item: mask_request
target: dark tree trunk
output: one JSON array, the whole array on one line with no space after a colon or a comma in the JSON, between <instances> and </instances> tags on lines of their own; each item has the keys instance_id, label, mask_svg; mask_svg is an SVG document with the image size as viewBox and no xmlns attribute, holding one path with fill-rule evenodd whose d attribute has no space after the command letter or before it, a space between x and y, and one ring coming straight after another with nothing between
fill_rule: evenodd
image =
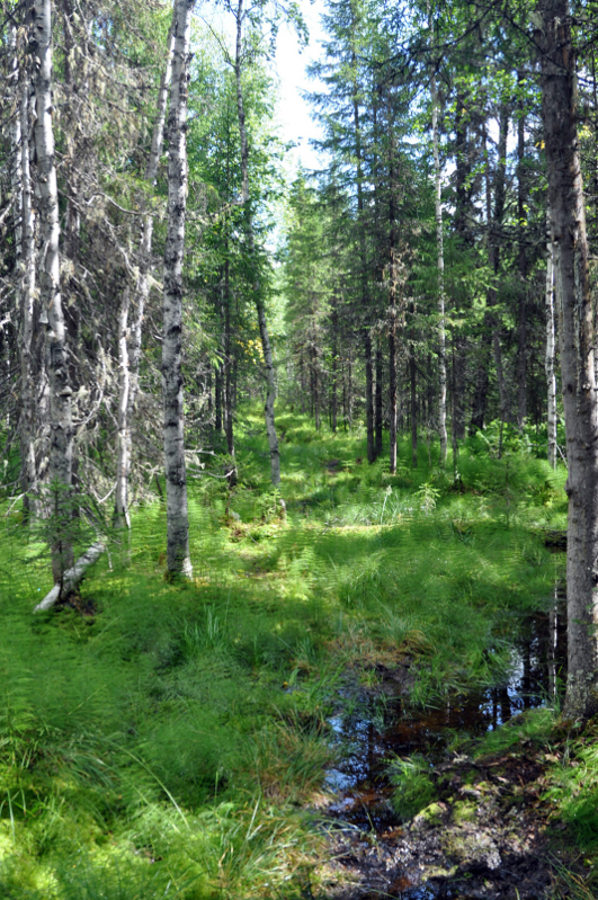
<instances>
[{"instance_id":1,"label":"dark tree trunk","mask_svg":"<svg viewBox=\"0 0 598 900\"><path fill-rule=\"evenodd\" d=\"M418 453L417 455L418 443L417 412L417 370L415 354L413 344L410 345L409 363L410 395L410 413L411 435L412 459L412 466L416 469L418 462Z\"/></svg>"},{"instance_id":2,"label":"dark tree trunk","mask_svg":"<svg viewBox=\"0 0 598 900\"><path fill-rule=\"evenodd\" d=\"M373 391L374 387L372 345L371 335L368 327L363 328L363 348L365 365L366 415L367 455L369 464L376 460L375 443L374 414L374 404Z\"/></svg>"},{"instance_id":3,"label":"dark tree trunk","mask_svg":"<svg viewBox=\"0 0 598 900\"><path fill-rule=\"evenodd\" d=\"M596 638L598 569L598 405L596 401L595 350L595 320L588 276L588 252L577 126L576 74L568 0L541 0L542 30L537 36L542 49L543 114L553 237L557 259L558 296L561 306L560 347L569 473L567 487L569 501L567 555L568 671L565 711L571 717L587 717L597 711L596 672L597 654Z\"/></svg>"},{"instance_id":4,"label":"dark tree trunk","mask_svg":"<svg viewBox=\"0 0 598 900\"><path fill-rule=\"evenodd\" d=\"M330 423L332 431L336 432L337 428L338 406L338 373L339 351L338 328L339 328L338 301L335 294L332 299L332 338L331 355L330 402Z\"/></svg>"},{"instance_id":5,"label":"dark tree trunk","mask_svg":"<svg viewBox=\"0 0 598 900\"><path fill-rule=\"evenodd\" d=\"M375 399L375 450L376 458L382 454L383 444L383 358L382 351L379 340L376 343L375 368L376 374Z\"/></svg>"},{"instance_id":6,"label":"dark tree trunk","mask_svg":"<svg viewBox=\"0 0 598 900\"><path fill-rule=\"evenodd\" d=\"M528 354L527 309L528 298L527 291L528 268L526 246L526 230L525 226L526 216L527 187L525 149L525 138L526 120L523 109L520 108L518 122L518 162L517 171L518 193L517 200L518 230L518 250L519 300L518 304L517 351L517 422L519 430L523 429L527 413L527 358ZM518 83L524 82L521 73L518 78Z\"/></svg>"}]
</instances>

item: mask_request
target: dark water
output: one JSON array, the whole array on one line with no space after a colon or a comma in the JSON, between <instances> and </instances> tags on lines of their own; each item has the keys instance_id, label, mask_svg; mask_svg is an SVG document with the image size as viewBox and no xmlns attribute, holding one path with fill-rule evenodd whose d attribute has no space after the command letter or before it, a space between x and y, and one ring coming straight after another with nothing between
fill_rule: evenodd
<instances>
[{"instance_id":1,"label":"dark water","mask_svg":"<svg viewBox=\"0 0 598 900\"><path fill-rule=\"evenodd\" d=\"M397 823L388 801L391 790L386 774L387 760L392 757L407 757L420 753L432 766L441 759L449 741L456 732L476 736L495 729L523 710L541 707L554 699L562 682L566 657L566 638L564 608L561 596L555 591L555 601L551 610L530 619L513 654L513 663L510 676L505 683L482 692L448 698L441 708L421 710L408 709L400 699L390 698L381 709L380 699L372 699L348 688L342 700L344 709L350 700L353 711L340 713L329 720L342 761L328 771L325 785L337 796L329 812L340 821L379 833ZM434 897L424 892L412 897Z\"/></svg>"}]
</instances>

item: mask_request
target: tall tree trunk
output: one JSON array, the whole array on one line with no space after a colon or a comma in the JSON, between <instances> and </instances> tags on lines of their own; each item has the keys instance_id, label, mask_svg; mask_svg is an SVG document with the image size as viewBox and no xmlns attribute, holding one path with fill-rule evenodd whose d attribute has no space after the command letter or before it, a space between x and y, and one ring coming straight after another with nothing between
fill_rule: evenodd
<instances>
[{"instance_id":1,"label":"tall tree trunk","mask_svg":"<svg viewBox=\"0 0 598 900\"><path fill-rule=\"evenodd\" d=\"M523 429L527 413L527 356L528 352L527 327L527 258L525 234L527 187L525 148L525 139L526 119L523 104L521 100L517 125L518 135L517 160L517 172L518 194L517 198L518 236L518 267L519 283L517 367L516 365L518 402L517 406L517 422L519 430ZM518 85L523 85L523 75L518 72Z\"/></svg>"},{"instance_id":2,"label":"tall tree trunk","mask_svg":"<svg viewBox=\"0 0 598 900\"><path fill-rule=\"evenodd\" d=\"M399 258L396 199L397 191L395 139L394 120L389 123L388 158L389 182L390 188L388 204L389 228L388 302L388 348L389 370L389 467L391 475L396 473L397 463L398 398L397 377L397 332L399 324L397 297L399 286Z\"/></svg>"},{"instance_id":3,"label":"tall tree trunk","mask_svg":"<svg viewBox=\"0 0 598 900\"><path fill-rule=\"evenodd\" d=\"M230 261L226 252L224 267L223 292L224 322L224 424L228 454L231 456L231 470L229 476L229 484L233 485L236 481L236 468L234 464L235 451L234 438L234 401L233 378L232 341L232 327L231 304L232 300L230 288Z\"/></svg>"},{"instance_id":4,"label":"tall tree trunk","mask_svg":"<svg viewBox=\"0 0 598 900\"><path fill-rule=\"evenodd\" d=\"M55 584L62 584L63 573L72 565L73 555L70 522L70 498L72 479L73 445L73 431L71 405L72 392L69 380L66 334L60 289L60 232L57 181L54 157L54 138L52 122L52 21L50 0L35 0L33 11L33 51L37 64L35 83L36 120L34 131L37 166L42 248L42 262L40 268L40 306L42 311L41 322L45 327L45 341L49 389L50 448L48 473L52 494L53 537L52 542L52 567Z\"/></svg>"},{"instance_id":5,"label":"tall tree trunk","mask_svg":"<svg viewBox=\"0 0 598 900\"><path fill-rule=\"evenodd\" d=\"M593 714L598 708L596 684L598 605L598 412L594 358L596 333L588 275L588 251L578 142L575 58L571 35L571 22L568 0L539 0L543 29L538 37L542 48L541 71L544 125L552 231L558 257L557 274L559 283L557 293L561 306L560 341L568 468L567 492L569 499L567 557L568 656L568 671L565 711L568 716L583 717Z\"/></svg>"},{"instance_id":6,"label":"tall tree trunk","mask_svg":"<svg viewBox=\"0 0 598 900\"><path fill-rule=\"evenodd\" d=\"M418 452L417 405L417 370L415 352L413 341L411 341L409 351L409 368L410 390L410 414L411 436L412 458L412 466L416 469L418 462Z\"/></svg>"},{"instance_id":7,"label":"tall tree trunk","mask_svg":"<svg viewBox=\"0 0 598 900\"><path fill-rule=\"evenodd\" d=\"M373 463L376 459L375 444L374 415L374 402L373 391L374 387L373 366L372 339L369 327L365 325L362 330L362 343L365 366L366 413L367 457L369 463Z\"/></svg>"},{"instance_id":8,"label":"tall tree trunk","mask_svg":"<svg viewBox=\"0 0 598 900\"><path fill-rule=\"evenodd\" d=\"M184 439L183 390L181 366L182 344L182 310L183 290L182 271L184 251L187 175L186 131L190 27L190 16L194 0L175 0L174 12L174 41L168 130L169 142L168 188L168 225L164 261L164 285L162 371L164 406L164 446L167 502L167 569L171 576L192 577L192 568L189 553L189 534Z\"/></svg>"},{"instance_id":9,"label":"tall tree trunk","mask_svg":"<svg viewBox=\"0 0 598 900\"><path fill-rule=\"evenodd\" d=\"M20 482L24 497L24 520L39 512L38 475L35 447L36 427L36 391L34 357L34 316L36 289L35 217L30 162L30 81L24 58L24 50L19 43L17 27L11 26L11 43L14 54L12 77L16 98L16 109L13 126L13 168L12 179L15 198L15 235L17 274L17 301L20 325L19 343L20 359L20 406L19 429L21 464Z\"/></svg>"},{"instance_id":10,"label":"tall tree trunk","mask_svg":"<svg viewBox=\"0 0 598 900\"><path fill-rule=\"evenodd\" d=\"M214 368L214 427L217 432L221 433L223 430L223 368L220 361ZM223 311L221 307L220 324L223 333L224 330Z\"/></svg>"},{"instance_id":11,"label":"tall tree trunk","mask_svg":"<svg viewBox=\"0 0 598 900\"><path fill-rule=\"evenodd\" d=\"M382 454L383 444L383 357L379 338L376 342L375 365L375 446L376 458Z\"/></svg>"},{"instance_id":12,"label":"tall tree trunk","mask_svg":"<svg viewBox=\"0 0 598 900\"><path fill-rule=\"evenodd\" d=\"M128 414L129 410L130 382L130 366L128 342L128 319L130 307L130 289L128 285L122 292L118 318L118 402L117 425L117 454L114 522L117 527L131 529L128 500L129 490L130 456L129 449L130 439L129 435L130 425Z\"/></svg>"},{"instance_id":13,"label":"tall tree trunk","mask_svg":"<svg viewBox=\"0 0 598 900\"><path fill-rule=\"evenodd\" d=\"M444 246L442 203L442 190L439 145L439 99L434 64L430 76L430 85L432 108L432 130L435 186L435 210L437 257L438 349L438 430L440 442L440 463L443 467L446 463L448 438L446 421L447 391L446 332L446 319L445 310L446 304ZM428 3L428 19L431 27L430 7Z\"/></svg>"},{"instance_id":14,"label":"tall tree trunk","mask_svg":"<svg viewBox=\"0 0 598 900\"><path fill-rule=\"evenodd\" d=\"M344 423L345 429L352 427L353 421L353 368L351 355L348 355L343 386L343 405Z\"/></svg>"},{"instance_id":15,"label":"tall tree trunk","mask_svg":"<svg viewBox=\"0 0 598 900\"><path fill-rule=\"evenodd\" d=\"M332 297L331 304L332 336L331 359L330 396L330 425L333 432L337 431L338 405L338 381L339 359L339 340L338 331L339 327L338 304L338 299L335 292Z\"/></svg>"},{"instance_id":16,"label":"tall tree trunk","mask_svg":"<svg viewBox=\"0 0 598 900\"><path fill-rule=\"evenodd\" d=\"M280 483L280 455L275 420L275 402L277 393L276 374L265 309L255 255L255 244L252 213L249 189L249 151L244 102L241 78L242 72L242 32L245 15L244 0L238 0L236 15L236 46L234 67L236 86L238 118L241 148L242 197L245 204L245 219L248 248L255 266L254 277L254 299L257 313L266 380L266 399L264 409L266 427L269 445L272 483L276 486Z\"/></svg>"},{"instance_id":17,"label":"tall tree trunk","mask_svg":"<svg viewBox=\"0 0 598 900\"><path fill-rule=\"evenodd\" d=\"M138 274L132 298L129 286L122 291L119 315L119 393L115 504L114 518L116 527L130 527L129 504L132 445L132 424L139 386L139 369L141 357L143 318L149 294L149 277L153 231L153 212L148 206L142 216ZM165 68L158 93L156 118L154 123L150 153L146 164L145 179L150 188L155 185L162 151L174 46L174 19L169 33ZM132 309L134 322L129 323Z\"/></svg>"},{"instance_id":18,"label":"tall tree trunk","mask_svg":"<svg viewBox=\"0 0 598 900\"><path fill-rule=\"evenodd\" d=\"M547 450L548 460L552 468L556 468L557 456L557 416L556 393L555 354L555 330L554 297L555 293L554 256L554 246L551 235L550 208L547 212L547 244L546 267L545 307L546 315L546 336L545 367L547 386Z\"/></svg>"},{"instance_id":19,"label":"tall tree trunk","mask_svg":"<svg viewBox=\"0 0 598 900\"><path fill-rule=\"evenodd\" d=\"M396 473L397 463L397 430L398 408L397 375L397 350L396 346L397 326L397 312L395 299L391 296L389 333L388 338L389 370L389 465L391 475Z\"/></svg>"}]
</instances>

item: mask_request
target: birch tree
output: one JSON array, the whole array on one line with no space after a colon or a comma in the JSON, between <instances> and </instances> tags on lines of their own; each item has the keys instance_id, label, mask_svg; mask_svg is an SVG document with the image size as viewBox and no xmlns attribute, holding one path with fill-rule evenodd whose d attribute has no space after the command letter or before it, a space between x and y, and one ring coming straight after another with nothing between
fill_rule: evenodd
<instances>
[{"instance_id":1,"label":"birch tree","mask_svg":"<svg viewBox=\"0 0 598 900\"><path fill-rule=\"evenodd\" d=\"M33 356L34 344L34 313L36 286L35 214L30 162L31 117L30 113L31 81L28 60L24 45L25 28L18 29L15 24L10 24L10 44L12 55L10 82L14 109L12 128L12 169L11 173L13 204L16 273L16 306L20 324L19 330L20 380L19 389L20 403L19 432L21 463L21 488L23 492L25 519L37 510L38 479L35 446L36 424L35 398L36 388Z\"/></svg>"},{"instance_id":2,"label":"birch tree","mask_svg":"<svg viewBox=\"0 0 598 900\"><path fill-rule=\"evenodd\" d=\"M184 251L187 178L186 128L189 68L190 19L193 0L175 0L173 15L174 46L172 66L168 128L169 148L168 181L168 224L164 261L162 370L164 421L163 428L167 505L167 571L172 576L192 577L192 567L189 554L189 533L184 438L183 387L181 366L182 346L182 314L183 286L182 271Z\"/></svg>"},{"instance_id":3,"label":"birch tree","mask_svg":"<svg viewBox=\"0 0 598 900\"><path fill-rule=\"evenodd\" d=\"M148 205L142 214L138 272L134 287L126 286L122 293L118 322L119 389L117 447L115 505L115 525L130 528L129 501L132 444L131 425L138 392L143 320L149 293L149 278L154 220L153 209ZM156 182L160 158L162 153L169 87L171 82L174 41L174 30L171 26L168 39L166 63L158 94L156 115L152 135L151 147L146 167L145 178L148 187L153 188Z\"/></svg>"},{"instance_id":4,"label":"birch tree","mask_svg":"<svg viewBox=\"0 0 598 900\"><path fill-rule=\"evenodd\" d=\"M557 407L556 402L557 392L555 366L555 281L554 246L550 232L550 211L548 208L548 230L546 260L545 305L546 327L545 366L547 389L547 454L550 465L555 469L557 460Z\"/></svg>"},{"instance_id":5,"label":"birch tree","mask_svg":"<svg viewBox=\"0 0 598 900\"><path fill-rule=\"evenodd\" d=\"M35 81L35 109L36 117L34 135L37 160L37 183L41 237L40 288L41 322L45 329L46 364L49 380L50 420L49 477L52 494L53 509L52 568L55 583L62 583L63 573L73 564L73 553L68 522L70 515L70 494L72 479L73 433L66 333L60 288L60 229L53 126L52 72L52 10L50 0L34 0L33 13L32 48L37 67Z\"/></svg>"}]
</instances>

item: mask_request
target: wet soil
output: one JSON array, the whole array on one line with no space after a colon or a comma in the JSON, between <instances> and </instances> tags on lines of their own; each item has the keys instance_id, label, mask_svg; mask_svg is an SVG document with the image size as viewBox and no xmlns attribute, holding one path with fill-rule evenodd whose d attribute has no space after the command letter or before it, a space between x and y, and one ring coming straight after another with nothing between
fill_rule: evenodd
<instances>
[{"instance_id":1,"label":"wet soil","mask_svg":"<svg viewBox=\"0 0 598 900\"><path fill-rule=\"evenodd\" d=\"M370 672L354 673L339 698L339 712L329 720L340 761L327 774L328 798L319 811L321 826L326 830L330 851L329 861L317 873L323 897L337 900L372 900L376 898L402 898L406 900L439 900L443 898L508 898L512 900L540 900L551 897L555 848L549 844L545 827L551 811L542 798L546 789L545 772L556 761L555 750L525 742L509 752L478 759L451 748L468 745L464 737L479 736L514 719L521 711L545 704L556 689L565 651L561 614L556 606L551 614L531 620L528 636L518 650L511 677L503 686L465 697L451 697L441 709L418 711L409 708L408 698L413 683L412 660L370 664ZM422 760L430 790L419 812L409 819L391 801L393 789L389 775L389 759L407 759L416 755ZM364 680L376 686L364 690Z\"/></svg>"}]
</instances>

